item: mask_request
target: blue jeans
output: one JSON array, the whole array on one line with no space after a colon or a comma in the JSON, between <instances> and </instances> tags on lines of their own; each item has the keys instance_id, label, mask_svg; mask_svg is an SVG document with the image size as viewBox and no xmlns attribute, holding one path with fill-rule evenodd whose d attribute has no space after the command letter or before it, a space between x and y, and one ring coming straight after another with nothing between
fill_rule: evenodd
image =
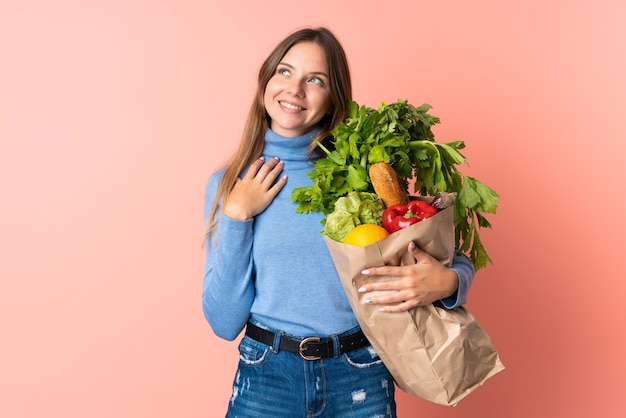
<instances>
[{"instance_id":1,"label":"blue jeans","mask_svg":"<svg viewBox=\"0 0 626 418\"><path fill-rule=\"evenodd\" d=\"M328 357L317 360L306 360L296 353L276 350L245 335L239 345L240 359L233 386L233 390L226 418L307 418L311 417L342 418L396 418L393 378L372 347L360 348L335 357ZM359 331L358 327L338 336L350 335Z\"/></svg>"}]
</instances>

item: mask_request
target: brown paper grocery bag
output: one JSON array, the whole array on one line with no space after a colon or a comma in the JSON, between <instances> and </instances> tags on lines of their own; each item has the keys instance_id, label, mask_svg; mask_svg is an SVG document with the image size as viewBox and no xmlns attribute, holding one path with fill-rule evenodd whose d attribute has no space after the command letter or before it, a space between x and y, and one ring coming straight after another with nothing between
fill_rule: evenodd
<instances>
[{"instance_id":1,"label":"brown paper grocery bag","mask_svg":"<svg viewBox=\"0 0 626 418\"><path fill-rule=\"evenodd\" d=\"M421 306L402 313L386 313L378 311L378 307L363 303L364 294L357 293L357 289L367 282L373 280L385 280L385 277L371 278L360 273L364 268L385 265L408 265L416 262L406 249L412 239L420 249L429 253L445 265L449 265L454 255L453 207L448 207L434 216L388 236L384 239L366 247L361 247L344 244L325 237L326 243L352 308L363 331L392 375L399 388L410 394L441 405L454 406L489 378L505 369L486 332L466 308L460 307L450 310L435 305Z\"/></svg>"}]
</instances>

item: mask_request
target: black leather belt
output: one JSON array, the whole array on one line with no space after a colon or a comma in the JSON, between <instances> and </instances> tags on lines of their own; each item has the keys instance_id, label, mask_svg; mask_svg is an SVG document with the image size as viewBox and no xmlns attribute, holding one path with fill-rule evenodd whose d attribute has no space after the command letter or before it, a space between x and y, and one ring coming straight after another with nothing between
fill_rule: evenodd
<instances>
[{"instance_id":1,"label":"black leather belt","mask_svg":"<svg viewBox=\"0 0 626 418\"><path fill-rule=\"evenodd\" d=\"M280 344L279 349L297 353L303 358L307 360L318 360L324 357L333 357L335 353L334 340L329 338L309 337L299 341L280 334ZM359 331L358 333L344 337L339 338L339 353L342 354L358 348L366 347L370 344L363 332ZM276 333L259 327L248 322L246 330L246 335L259 342L272 346L274 344Z\"/></svg>"}]
</instances>

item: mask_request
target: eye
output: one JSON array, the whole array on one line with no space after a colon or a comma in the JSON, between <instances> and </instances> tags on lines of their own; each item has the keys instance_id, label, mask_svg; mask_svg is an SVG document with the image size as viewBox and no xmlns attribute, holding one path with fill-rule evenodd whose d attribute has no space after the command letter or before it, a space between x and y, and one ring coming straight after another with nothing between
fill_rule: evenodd
<instances>
[{"instance_id":1,"label":"eye","mask_svg":"<svg viewBox=\"0 0 626 418\"><path fill-rule=\"evenodd\" d=\"M320 86L324 85L324 81L320 78L316 76L314 76L310 78L309 81L310 82L314 84L320 85Z\"/></svg>"},{"instance_id":2,"label":"eye","mask_svg":"<svg viewBox=\"0 0 626 418\"><path fill-rule=\"evenodd\" d=\"M276 71L276 73L282 75L286 75L286 76L290 75L290 70L284 67L278 67Z\"/></svg>"}]
</instances>

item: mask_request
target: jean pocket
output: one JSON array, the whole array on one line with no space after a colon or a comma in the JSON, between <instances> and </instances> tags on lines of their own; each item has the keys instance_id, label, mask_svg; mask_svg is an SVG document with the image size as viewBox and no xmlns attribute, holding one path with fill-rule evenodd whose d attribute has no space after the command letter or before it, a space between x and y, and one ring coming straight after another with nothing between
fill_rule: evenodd
<instances>
[{"instance_id":1,"label":"jean pocket","mask_svg":"<svg viewBox=\"0 0 626 418\"><path fill-rule=\"evenodd\" d=\"M382 361L379 356L375 350L371 345L366 347L352 350L344 354L344 358L348 364L358 369L371 368L379 367L383 365Z\"/></svg>"},{"instance_id":2,"label":"jean pocket","mask_svg":"<svg viewBox=\"0 0 626 418\"><path fill-rule=\"evenodd\" d=\"M269 356L269 347L265 344L259 342L245 335L239 345L239 353L240 361L245 364L251 366L263 365Z\"/></svg>"}]
</instances>

